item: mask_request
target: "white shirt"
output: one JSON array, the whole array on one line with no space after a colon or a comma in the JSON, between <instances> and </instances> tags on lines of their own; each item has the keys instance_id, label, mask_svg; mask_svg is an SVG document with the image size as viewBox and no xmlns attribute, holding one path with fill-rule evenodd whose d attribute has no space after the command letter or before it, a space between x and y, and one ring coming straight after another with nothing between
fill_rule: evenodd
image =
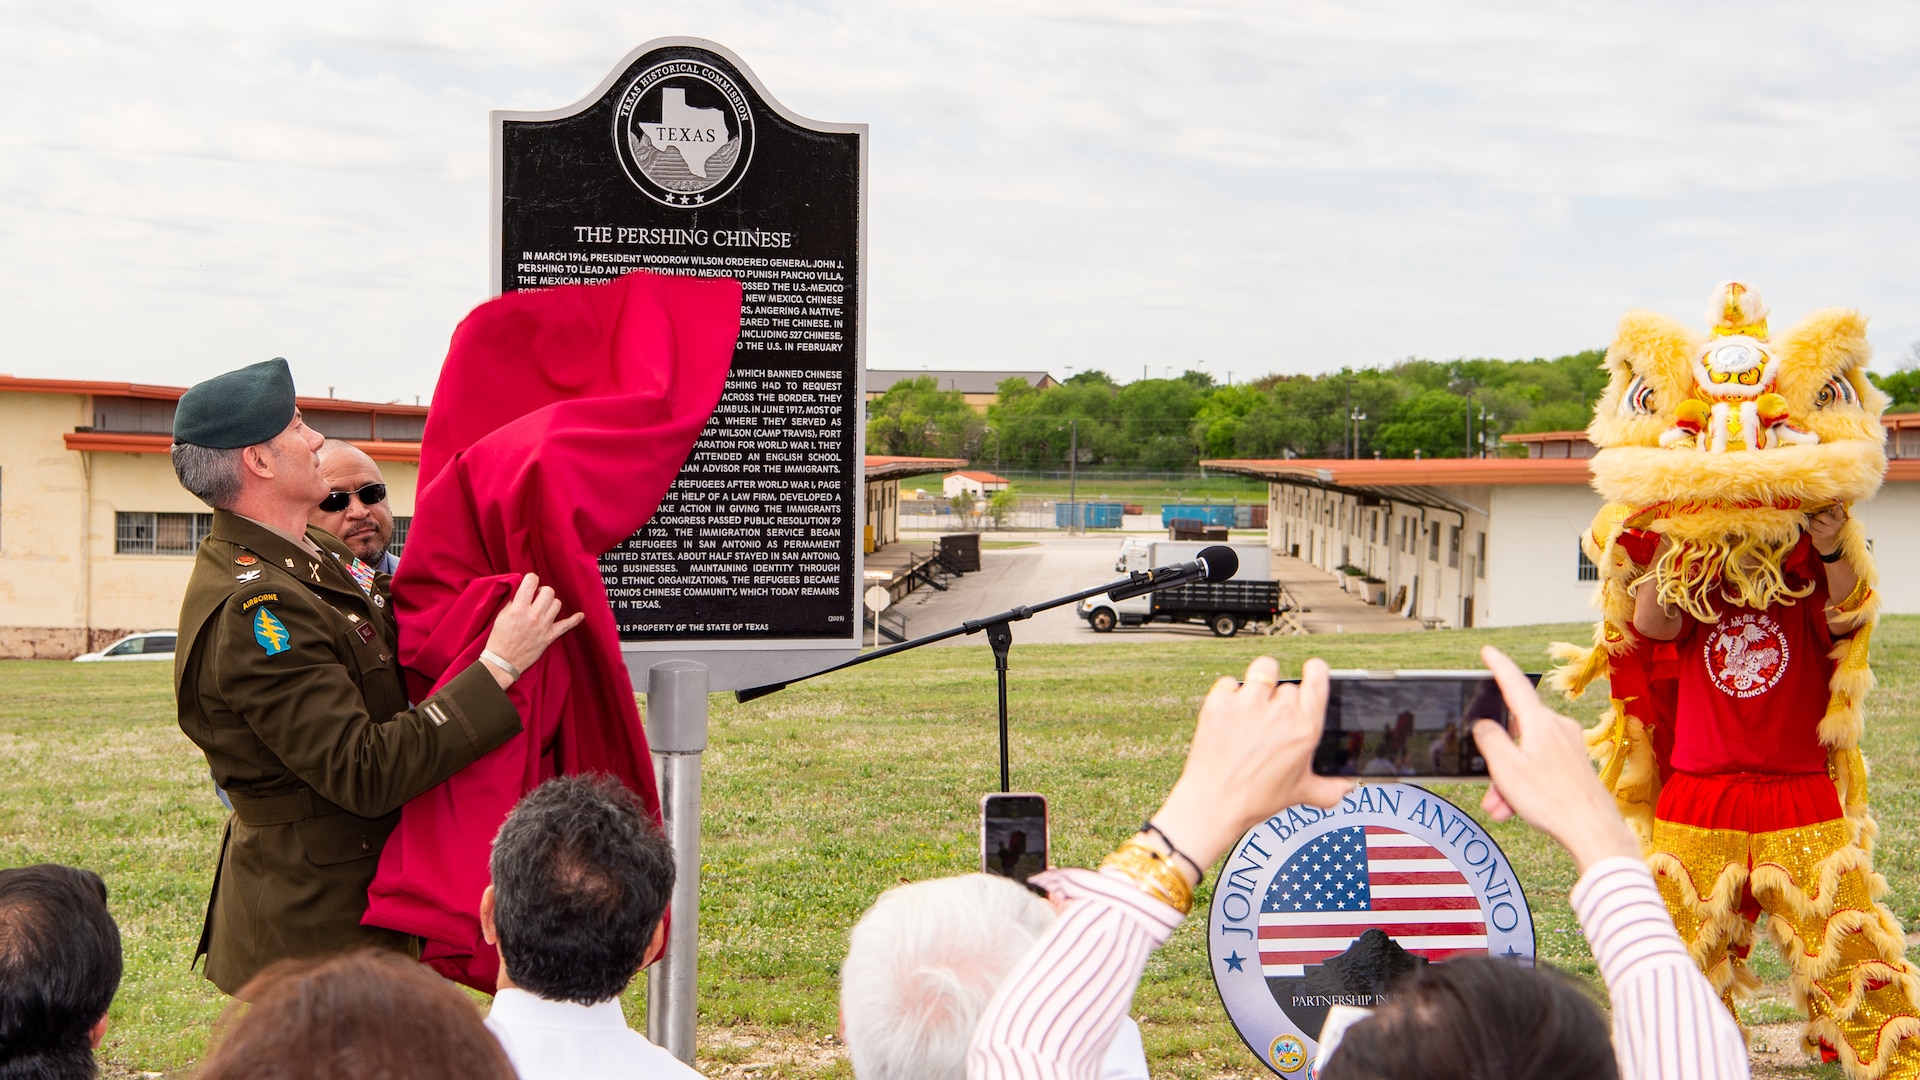
<instances>
[{"instance_id":1,"label":"white shirt","mask_svg":"<svg viewBox=\"0 0 1920 1080\"><path fill-rule=\"evenodd\" d=\"M977 1026L968 1058L968 1080L1091 1080L1102 1075L1101 1056L1114 1039L1150 952L1164 943L1184 917L1122 876L1075 869L1057 869L1033 876L1034 883L1069 901L1067 909L1001 984ZM1675 931L1650 872L1638 859L1617 856L1591 866L1573 890L1571 901L1610 994L1615 1052L1623 1080L1734 1080L1750 1075L1744 1038Z\"/></svg>"},{"instance_id":2,"label":"white shirt","mask_svg":"<svg viewBox=\"0 0 1920 1080\"><path fill-rule=\"evenodd\" d=\"M547 1000L513 987L499 990L484 1023L500 1042L521 1080L591 1080L595 1078L666 1078L685 1080L702 1075L628 1027L618 997L587 1006Z\"/></svg>"}]
</instances>

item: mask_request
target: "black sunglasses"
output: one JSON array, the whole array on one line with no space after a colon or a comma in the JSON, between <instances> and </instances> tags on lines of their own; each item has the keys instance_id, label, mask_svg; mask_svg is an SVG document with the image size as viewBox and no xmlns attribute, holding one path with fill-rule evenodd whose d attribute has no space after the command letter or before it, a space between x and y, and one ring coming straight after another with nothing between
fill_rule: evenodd
<instances>
[{"instance_id":1,"label":"black sunglasses","mask_svg":"<svg viewBox=\"0 0 1920 1080\"><path fill-rule=\"evenodd\" d=\"M332 491L319 503L319 510L331 513L339 512L348 508L351 498L357 496L363 506L373 506L385 501L387 497L387 486L383 483L369 483L356 492Z\"/></svg>"}]
</instances>

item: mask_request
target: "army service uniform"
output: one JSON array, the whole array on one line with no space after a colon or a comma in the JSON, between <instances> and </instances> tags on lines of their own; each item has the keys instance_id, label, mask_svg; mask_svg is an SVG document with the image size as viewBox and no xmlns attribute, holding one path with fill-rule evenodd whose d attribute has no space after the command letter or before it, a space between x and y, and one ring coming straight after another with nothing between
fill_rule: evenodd
<instances>
[{"instance_id":1,"label":"army service uniform","mask_svg":"<svg viewBox=\"0 0 1920 1080\"><path fill-rule=\"evenodd\" d=\"M231 795L234 811L223 831L213 889L196 957L207 956L206 975L225 992L235 994L261 967L283 957L321 954L368 946L411 949L408 935L359 925L383 844L399 820L399 807L521 731L517 711L486 668L477 662L417 707L409 707L396 656L396 630L382 575L378 579L338 541L315 526L306 535L324 553L317 557L279 533L233 513L215 512L211 535L202 543L182 607L175 675L179 726L205 753L215 781Z\"/></svg>"}]
</instances>

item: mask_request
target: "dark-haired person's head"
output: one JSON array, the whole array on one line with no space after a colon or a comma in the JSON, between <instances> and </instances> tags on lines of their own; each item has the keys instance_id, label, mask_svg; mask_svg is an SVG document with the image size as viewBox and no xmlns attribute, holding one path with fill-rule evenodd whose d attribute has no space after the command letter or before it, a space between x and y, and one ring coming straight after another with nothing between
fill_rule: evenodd
<instances>
[{"instance_id":1,"label":"dark-haired person's head","mask_svg":"<svg viewBox=\"0 0 1920 1080\"><path fill-rule=\"evenodd\" d=\"M105 1035L107 1011L122 978L123 962L120 934L107 906L107 888L94 872L51 864L0 870L0 1080L66 1080L96 1076L93 1052Z\"/></svg>"},{"instance_id":2,"label":"dark-haired person's head","mask_svg":"<svg viewBox=\"0 0 1920 1080\"><path fill-rule=\"evenodd\" d=\"M247 982L217 1027L216 1043L197 1074L198 1080L351 1080L367 1077L405 1077L419 1080L512 1080L516 1075L503 1050L484 1025L476 1005L455 986L401 954L383 950L365 950L322 958L289 959L274 963Z\"/></svg>"},{"instance_id":3,"label":"dark-haired person's head","mask_svg":"<svg viewBox=\"0 0 1920 1080\"><path fill-rule=\"evenodd\" d=\"M490 864L492 883L482 897L481 920L488 941L497 945L502 961L502 986L513 986L547 1000L589 1005L615 997L624 990L638 970L659 951L662 921L674 884L673 851L631 791L607 775L554 777L525 796L513 809L494 840Z\"/></svg>"},{"instance_id":4,"label":"dark-haired person's head","mask_svg":"<svg viewBox=\"0 0 1920 1080\"><path fill-rule=\"evenodd\" d=\"M1457 1080L1482 1077L1506 1080L1616 1080L1619 1075L1607 1022L1586 990L1561 973L1482 956L1425 965L1394 988L1394 1000L1346 1031L1320 1075L1325 1080Z\"/></svg>"}]
</instances>

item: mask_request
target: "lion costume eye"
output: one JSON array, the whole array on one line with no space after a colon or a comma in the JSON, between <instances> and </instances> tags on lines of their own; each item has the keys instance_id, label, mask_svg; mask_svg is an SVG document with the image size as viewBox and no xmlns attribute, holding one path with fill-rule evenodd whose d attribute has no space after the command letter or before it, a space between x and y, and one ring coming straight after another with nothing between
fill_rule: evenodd
<instances>
[{"instance_id":1,"label":"lion costume eye","mask_svg":"<svg viewBox=\"0 0 1920 1080\"><path fill-rule=\"evenodd\" d=\"M1642 376L1635 376L1628 385L1621 401L1621 412L1629 416L1640 416L1653 415L1655 411L1654 392Z\"/></svg>"},{"instance_id":2,"label":"lion costume eye","mask_svg":"<svg viewBox=\"0 0 1920 1080\"><path fill-rule=\"evenodd\" d=\"M1824 409L1838 402L1858 407L1860 403L1857 395L1850 383L1844 377L1836 377L1828 380L1822 387L1816 397L1815 407Z\"/></svg>"}]
</instances>

